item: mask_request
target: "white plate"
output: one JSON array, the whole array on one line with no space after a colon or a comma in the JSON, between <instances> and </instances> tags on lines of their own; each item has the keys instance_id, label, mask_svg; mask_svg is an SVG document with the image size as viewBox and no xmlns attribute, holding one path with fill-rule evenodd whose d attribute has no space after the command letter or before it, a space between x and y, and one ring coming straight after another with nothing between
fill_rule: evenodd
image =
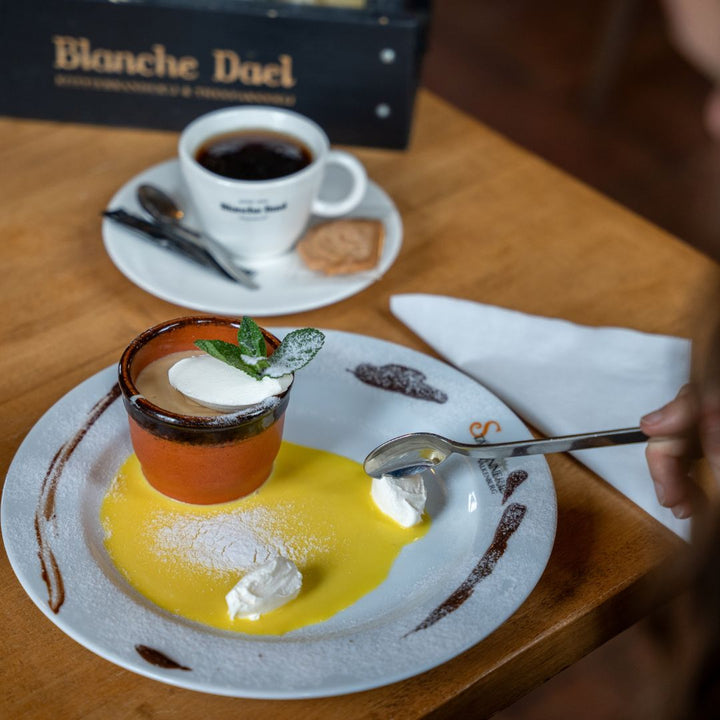
<instances>
[{"instance_id":1,"label":"white plate","mask_svg":"<svg viewBox=\"0 0 720 720\"><path fill-rule=\"evenodd\" d=\"M385 227L385 238L382 254L377 267L371 271L335 277L325 276L307 269L294 251L275 260L244 264L255 269L260 290L249 290L213 271L156 246L129 230L108 219L103 219L102 230L106 250L117 268L131 281L151 294L178 305L206 312L228 315L270 316L304 311L338 302L361 291L379 279L391 266L399 253L402 241L402 224L400 216L391 199L379 186L369 180L367 192L359 206L345 217L381 218ZM201 228L181 176L178 161L174 159L152 167L130 180L111 199L108 209L123 209L146 217L136 198L136 188L143 183L155 184L175 198L186 211L186 222L189 227ZM314 218L310 224L320 222L321 218Z\"/></svg>"},{"instance_id":2,"label":"white plate","mask_svg":"<svg viewBox=\"0 0 720 720\"><path fill-rule=\"evenodd\" d=\"M52 622L91 651L127 669L170 684L221 695L263 698L294 698L327 696L364 690L398 681L439 665L482 640L515 612L537 583L549 558L555 535L556 501L551 475L543 456L516 458L494 466L502 482L510 471L525 470L529 477L503 505L501 494L488 478L488 465L453 456L427 477L431 526L426 536L402 550L386 581L352 606L324 622L280 636L251 636L213 629L167 613L138 594L123 579L104 549L99 518L99 504L119 465L131 451L125 414L120 399L102 402L115 385L115 366L88 379L61 399L39 420L19 448L6 477L0 518L6 550L15 573L31 598ZM414 351L380 340L328 330L326 345L314 361L298 373L286 418L285 439L360 460L378 443L404 432L430 430L462 440L472 440L471 429L495 421L503 431L492 425L493 439L516 440L530 437L523 423L489 391L445 364ZM526 507L525 515L496 564L464 603L424 629L416 628L461 587L491 545L504 512L513 505ZM378 367L392 364L422 372L436 399L423 399L371 385L359 379ZM162 668L140 657L137 646L150 647L189 669ZM49 583L43 580L38 552L50 573ZM62 583L52 580L54 567ZM281 337L287 328L272 330Z\"/></svg>"}]
</instances>

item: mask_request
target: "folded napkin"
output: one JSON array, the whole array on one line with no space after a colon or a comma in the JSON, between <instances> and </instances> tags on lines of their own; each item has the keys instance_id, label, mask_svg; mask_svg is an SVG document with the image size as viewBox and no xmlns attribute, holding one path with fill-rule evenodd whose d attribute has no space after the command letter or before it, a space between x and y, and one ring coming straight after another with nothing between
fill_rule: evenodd
<instances>
[{"instance_id":1,"label":"folded napkin","mask_svg":"<svg viewBox=\"0 0 720 720\"><path fill-rule=\"evenodd\" d=\"M392 296L391 309L394 315L455 366L472 376L498 396L524 420L546 435L561 435L637 426L641 416L671 400L690 375L690 341L679 338L649 334L622 328L581 326L562 320L529 315L493 306L447 297L419 294ZM689 535L689 521L676 519L669 510L659 505L645 459L643 444L580 451L574 454L576 458L685 540Z\"/></svg>"}]
</instances>

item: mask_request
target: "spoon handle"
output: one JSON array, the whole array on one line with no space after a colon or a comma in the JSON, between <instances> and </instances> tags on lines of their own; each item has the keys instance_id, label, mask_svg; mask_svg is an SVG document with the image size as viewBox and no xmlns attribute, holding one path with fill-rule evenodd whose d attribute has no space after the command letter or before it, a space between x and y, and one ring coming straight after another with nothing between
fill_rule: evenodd
<instances>
[{"instance_id":1,"label":"spoon handle","mask_svg":"<svg viewBox=\"0 0 720 720\"><path fill-rule=\"evenodd\" d=\"M122 209L115 209L102 212L104 217L134 232L139 236L144 238L164 249L172 251L187 259L214 270L224 273L204 250L196 244L188 242L176 236L169 236L161 226L156 223L145 220Z\"/></svg>"},{"instance_id":2,"label":"spoon handle","mask_svg":"<svg viewBox=\"0 0 720 720\"><path fill-rule=\"evenodd\" d=\"M254 271L240 266L235 263L230 253L212 237L205 233L191 228L179 222L160 223L170 231L190 242L196 244L205 249L228 276L251 289L258 289L258 285L253 278Z\"/></svg>"},{"instance_id":3,"label":"spoon handle","mask_svg":"<svg viewBox=\"0 0 720 720\"><path fill-rule=\"evenodd\" d=\"M469 444L458 444L455 450L469 456L480 459L490 459L573 451L585 449L645 442L649 438L638 428L625 428L606 431L506 443L493 443L473 445Z\"/></svg>"}]
</instances>

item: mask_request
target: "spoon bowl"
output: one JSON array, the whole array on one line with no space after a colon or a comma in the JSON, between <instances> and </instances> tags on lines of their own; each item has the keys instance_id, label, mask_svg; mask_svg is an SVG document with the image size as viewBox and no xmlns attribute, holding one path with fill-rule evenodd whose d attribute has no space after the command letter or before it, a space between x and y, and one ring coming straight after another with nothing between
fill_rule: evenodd
<instances>
[{"instance_id":1,"label":"spoon bowl","mask_svg":"<svg viewBox=\"0 0 720 720\"><path fill-rule=\"evenodd\" d=\"M454 453L478 459L494 459L537 454L544 454L643 442L647 441L647 436L638 428L626 428L518 442L472 444L457 442L433 433L421 432L406 434L384 442L369 453L364 462L364 471L373 478L387 475L398 477L419 473L429 468L437 466Z\"/></svg>"},{"instance_id":2,"label":"spoon bowl","mask_svg":"<svg viewBox=\"0 0 720 720\"><path fill-rule=\"evenodd\" d=\"M166 193L158 187L148 184L142 184L138 189L137 193L140 204L153 218L161 222L167 222L178 223L182 221L185 216L184 212L174 200Z\"/></svg>"}]
</instances>

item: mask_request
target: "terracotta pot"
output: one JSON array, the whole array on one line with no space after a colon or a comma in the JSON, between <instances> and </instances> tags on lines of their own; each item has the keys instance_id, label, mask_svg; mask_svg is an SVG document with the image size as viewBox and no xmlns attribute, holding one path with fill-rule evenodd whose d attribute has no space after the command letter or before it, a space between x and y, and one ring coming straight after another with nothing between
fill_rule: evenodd
<instances>
[{"instance_id":1,"label":"terracotta pot","mask_svg":"<svg viewBox=\"0 0 720 720\"><path fill-rule=\"evenodd\" d=\"M194 341L200 339L219 339L235 343L240 322L226 318L199 316L174 319L148 329L133 340L124 351L119 364L119 383L129 420L131 440L146 479L155 489L168 496L188 503L206 504L227 502L252 493L268 478L281 444L284 418L292 385L270 403L264 402L231 414L203 417L175 413L155 405L140 394L135 384L138 375L150 362L171 353L195 349ZM262 329L269 355L279 346L280 340Z\"/></svg>"}]
</instances>

